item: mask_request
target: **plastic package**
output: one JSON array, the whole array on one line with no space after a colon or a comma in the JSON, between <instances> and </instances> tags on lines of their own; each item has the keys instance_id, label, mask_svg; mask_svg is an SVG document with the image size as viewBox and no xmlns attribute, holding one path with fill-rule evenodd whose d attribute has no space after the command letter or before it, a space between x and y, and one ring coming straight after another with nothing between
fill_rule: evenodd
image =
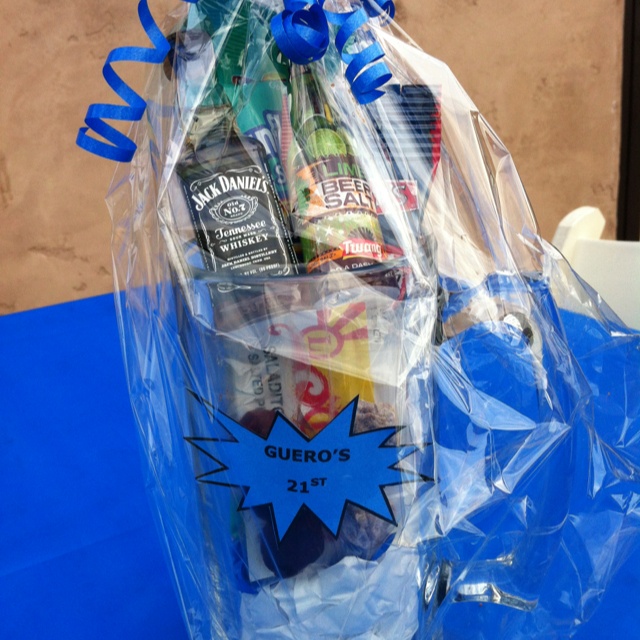
<instances>
[{"instance_id":1,"label":"plastic package","mask_svg":"<svg viewBox=\"0 0 640 640\"><path fill-rule=\"evenodd\" d=\"M444 64L423 53L393 22L376 17L346 45L355 51L378 41L393 76L379 99L360 105L345 76L343 60L333 45L319 61L297 66L281 54L268 24L284 7L273 0L203 0L179 7L166 27L172 51L149 75L146 118L132 129L138 149L131 165L119 164L108 198L113 224L119 319L131 397L149 467L149 484L192 639L288 639L565 638L586 622L637 537L640 520L640 335L626 327L541 236L510 154ZM355 2L328 2L336 12L352 9Z\"/></svg>"}]
</instances>

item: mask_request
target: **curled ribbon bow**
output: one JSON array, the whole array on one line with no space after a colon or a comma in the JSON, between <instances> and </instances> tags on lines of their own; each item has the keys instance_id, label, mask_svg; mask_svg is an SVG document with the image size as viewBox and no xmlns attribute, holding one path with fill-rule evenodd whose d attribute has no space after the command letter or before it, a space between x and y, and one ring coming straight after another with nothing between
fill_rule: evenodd
<instances>
[{"instance_id":1,"label":"curled ribbon bow","mask_svg":"<svg viewBox=\"0 0 640 640\"><path fill-rule=\"evenodd\" d=\"M353 12L335 13L323 9L325 0L285 0L285 10L273 18L271 26L275 40L284 55L296 64L307 64L322 58L330 45L329 22L339 27L335 43L343 61L348 65L345 74L354 95L361 104L369 103L383 95L380 88L393 76L383 61L384 51L368 32L362 30L362 38L371 41L367 47L354 53L346 52L347 45L358 30L363 28L372 16L392 20L395 13L394 0L362 0L362 7ZM138 7L139 19L152 44L152 48L136 47L121 47L113 50L108 56L103 69L103 76L115 93L125 101L126 105L91 104L85 118L85 126L79 130L76 141L81 148L105 158L121 162L130 162L136 150L135 142L104 121L110 120L135 122L141 120L146 108L145 100L123 81L113 68L112 63L127 61L161 64L170 49L170 45L153 19L146 0L140 0ZM89 129L98 134L108 142L100 141L89 135ZM199 0L183 0L195 4Z\"/></svg>"},{"instance_id":2,"label":"curled ribbon bow","mask_svg":"<svg viewBox=\"0 0 640 640\"><path fill-rule=\"evenodd\" d=\"M153 19L146 0L141 0L138 6L139 19L153 47L119 47L110 52L103 67L103 75L107 83L116 94L125 101L126 105L93 104L89 106L85 119L86 126L80 129L77 136L76 144L87 151L108 159L123 162L130 162L136 150L136 145L132 140L109 124L104 119L133 122L141 120L146 108L146 101L124 82L113 68L112 63L125 61L155 63L162 63L170 49L169 43ZM89 128L109 142L103 142L88 135Z\"/></svg>"},{"instance_id":3,"label":"curled ribbon bow","mask_svg":"<svg viewBox=\"0 0 640 640\"><path fill-rule=\"evenodd\" d=\"M379 89L390 80L392 75L386 64L381 61L385 54L379 43L373 41L365 48L354 53L347 52L347 45L356 32L364 27L371 17L383 17L391 21L395 14L395 6L393 0L388 0L379 5L375 0L363 0L363 6L355 11L342 13L330 12L323 8L325 0L285 0L285 10L272 19L271 27L274 38L282 53L294 63L304 65L322 58L326 52L330 43L329 30L329 22L339 27L335 42L337 48L343 61L348 65L345 74L355 98L364 105L377 99L385 93ZM371 35L363 30L362 37L371 40Z\"/></svg>"}]
</instances>

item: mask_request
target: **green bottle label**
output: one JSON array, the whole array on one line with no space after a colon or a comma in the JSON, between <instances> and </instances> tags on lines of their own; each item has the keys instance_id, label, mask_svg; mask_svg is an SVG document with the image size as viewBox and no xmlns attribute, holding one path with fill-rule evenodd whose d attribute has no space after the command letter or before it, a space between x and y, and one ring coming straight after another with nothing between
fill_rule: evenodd
<instances>
[{"instance_id":1,"label":"green bottle label","mask_svg":"<svg viewBox=\"0 0 640 640\"><path fill-rule=\"evenodd\" d=\"M330 262L338 264L341 268L353 269L381 262L386 259L382 234L378 220L376 200L358 164L351 155L334 155L305 166L297 173L296 184L297 195L296 230L301 239L303 254L309 272L317 270L326 270ZM318 144L317 139L310 144Z\"/></svg>"}]
</instances>

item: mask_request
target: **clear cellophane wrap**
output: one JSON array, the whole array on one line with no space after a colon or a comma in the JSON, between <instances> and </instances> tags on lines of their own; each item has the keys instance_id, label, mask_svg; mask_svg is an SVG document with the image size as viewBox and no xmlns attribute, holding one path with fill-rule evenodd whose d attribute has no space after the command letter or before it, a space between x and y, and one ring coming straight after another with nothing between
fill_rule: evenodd
<instances>
[{"instance_id":1,"label":"clear cellophane wrap","mask_svg":"<svg viewBox=\"0 0 640 640\"><path fill-rule=\"evenodd\" d=\"M179 7L164 26L172 47L164 63L149 73L146 117L132 129L138 149L131 165L119 165L109 194L120 328L131 397L148 466L148 484L192 639L303 639L565 638L586 622L637 538L640 447L640 340L572 270L559 252L539 236L535 218L510 154L446 66L423 52L393 23L371 19L367 33L381 45L393 76L381 98L363 106L354 97L335 47L304 69L292 64L277 50L268 22L282 7L272 0L203 1Z\"/></svg>"}]
</instances>

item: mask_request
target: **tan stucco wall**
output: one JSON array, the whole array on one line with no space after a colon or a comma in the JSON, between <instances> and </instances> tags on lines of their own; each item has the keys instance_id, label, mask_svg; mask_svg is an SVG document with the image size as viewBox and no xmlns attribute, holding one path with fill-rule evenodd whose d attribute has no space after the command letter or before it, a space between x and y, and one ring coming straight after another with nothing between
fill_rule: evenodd
<instances>
[{"instance_id":1,"label":"tan stucco wall","mask_svg":"<svg viewBox=\"0 0 640 640\"><path fill-rule=\"evenodd\" d=\"M111 291L110 223L104 200L114 165L76 148L74 138L89 103L113 99L101 76L101 67L111 47L146 43L136 19L136 0L27 0L21 3L0 0L4 28L0 58L0 315ZM590 0L586 4L567 0L538 0L518 3L499 0L397 0L399 22L427 51L446 61L512 152L539 219L543 236L550 238L560 217L577 205L592 204L601 207L608 219L607 234L614 232L618 168L620 91L623 0ZM171 0L150 0L155 15L161 15L174 4ZM141 73L133 67L126 77L140 85Z\"/></svg>"},{"instance_id":2,"label":"tan stucco wall","mask_svg":"<svg viewBox=\"0 0 640 640\"><path fill-rule=\"evenodd\" d=\"M623 14L623 0L591 0L582 3L566 0L507 1L503 0L400 0L400 21L426 51L446 62L511 152L533 205L543 237L550 240L559 220L574 207L591 204L601 208L607 220L606 235L614 238L619 168Z\"/></svg>"}]
</instances>

